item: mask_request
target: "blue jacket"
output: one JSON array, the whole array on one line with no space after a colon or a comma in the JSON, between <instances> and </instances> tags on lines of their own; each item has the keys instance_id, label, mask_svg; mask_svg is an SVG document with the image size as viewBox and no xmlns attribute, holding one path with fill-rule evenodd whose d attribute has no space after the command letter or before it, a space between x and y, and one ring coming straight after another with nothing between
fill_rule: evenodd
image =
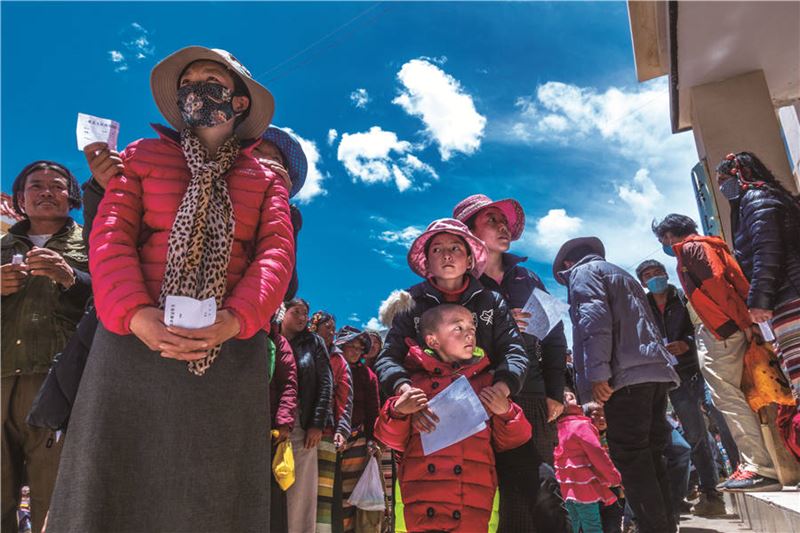
<instances>
[{"instance_id":1,"label":"blue jacket","mask_svg":"<svg viewBox=\"0 0 800 533\"><path fill-rule=\"evenodd\" d=\"M670 363L672 357L664 346L642 286L628 272L592 253L561 274L568 283L570 314L573 325L573 348L578 392L581 403L591 400L591 383L606 381L615 390L632 385L651 382L665 382L676 385L681 381Z\"/></svg>"},{"instance_id":2,"label":"blue jacket","mask_svg":"<svg viewBox=\"0 0 800 533\"><path fill-rule=\"evenodd\" d=\"M561 402L565 385L565 377L567 344L563 322L559 322L543 340L539 343L535 337L523 332L522 335L530 362L527 375L521 394L525 395L546 396ZM528 258L504 252L502 257L504 274L500 284L486 274L481 276L480 281L485 287L502 295L510 308L523 308L535 288L547 292L541 280L535 273L520 265Z\"/></svg>"},{"instance_id":3,"label":"blue jacket","mask_svg":"<svg viewBox=\"0 0 800 533\"><path fill-rule=\"evenodd\" d=\"M731 203L734 248L735 256L751 284L747 300L748 307L773 310L780 305L800 297L800 217L797 210L788 198L771 188L752 185L737 201Z\"/></svg>"}]
</instances>

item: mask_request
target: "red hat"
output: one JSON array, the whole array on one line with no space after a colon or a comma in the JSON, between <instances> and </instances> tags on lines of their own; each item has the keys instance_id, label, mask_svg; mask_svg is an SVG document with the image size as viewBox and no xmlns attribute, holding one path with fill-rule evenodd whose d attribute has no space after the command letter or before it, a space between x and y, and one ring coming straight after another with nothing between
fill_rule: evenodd
<instances>
[{"instance_id":1,"label":"red hat","mask_svg":"<svg viewBox=\"0 0 800 533\"><path fill-rule=\"evenodd\" d=\"M484 243L470 232L466 225L455 219L446 218L433 221L428 227L413 243L407 255L407 260L410 267L415 273L426 279L430 276L427 262L426 251L428 241L440 233L447 233L458 236L464 239L470 251L473 261L473 265L470 272L478 279L484 271L487 258L487 252Z\"/></svg>"},{"instance_id":2,"label":"red hat","mask_svg":"<svg viewBox=\"0 0 800 533\"><path fill-rule=\"evenodd\" d=\"M482 210L488 207L496 207L502 211L508 220L508 228L511 234L511 241L516 240L520 238L525 226L525 217L524 212L519 202L513 199L506 199L498 201L492 201L488 196L481 194L475 194L464 199L456 205L453 211L453 218L465 223L473 216Z\"/></svg>"}]
</instances>

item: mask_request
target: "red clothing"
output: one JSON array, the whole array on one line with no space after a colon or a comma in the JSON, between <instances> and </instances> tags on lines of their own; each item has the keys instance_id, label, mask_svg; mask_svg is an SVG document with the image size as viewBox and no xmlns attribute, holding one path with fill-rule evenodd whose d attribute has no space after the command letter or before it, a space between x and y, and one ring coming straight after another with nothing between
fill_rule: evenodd
<instances>
[{"instance_id":1,"label":"red clothing","mask_svg":"<svg viewBox=\"0 0 800 533\"><path fill-rule=\"evenodd\" d=\"M325 433L329 435L339 433L348 438L351 432L351 420L353 408L353 381L349 365L338 348L332 347L330 353L330 364L333 376L333 395L331 419L325 429Z\"/></svg>"},{"instance_id":2,"label":"red clothing","mask_svg":"<svg viewBox=\"0 0 800 533\"><path fill-rule=\"evenodd\" d=\"M353 383L353 402L351 424L353 431L363 425L363 431L367 440L372 440L375 422L378 417L380 406L378 378L369 366L360 361L350 366Z\"/></svg>"},{"instance_id":3,"label":"red clothing","mask_svg":"<svg viewBox=\"0 0 800 533\"><path fill-rule=\"evenodd\" d=\"M399 417L393 410L398 397L391 397L384 405L375 426L375 438L403 454L398 473L404 507L405 522L409 532L434 530L439 531L473 532L487 530L497 483L494 452L517 448L531 438L531 427L519 406L511 402L509 412L503 415L492 415L485 429L459 442L428 456L424 456L419 432L411 427L411 416ZM489 370L490 360L484 357L464 365L445 363L413 346L404 361L409 371L412 386L422 389L430 399L462 375L466 376L476 392L492 385L493 377Z\"/></svg>"},{"instance_id":4,"label":"red clothing","mask_svg":"<svg viewBox=\"0 0 800 533\"><path fill-rule=\"evenodd\" d=\"M110 181L95 218L90 238L90 268L92 273L97 314L107 329L119 335L130 334L130 322L134 314L143 307L156 305L165 271L169 237L178 209L191 177L182 149L170 130L156 128L161 138L137 140L123 151L124 172ZM234 238L227 273L227 292L222 305L239 319L241 328L238 338L244 339L269 326L269 320L279 305L291 278L294 259L294 240L290 218L286 187L282 179L264 167L250 154L255 144L243 149L226 177L233 206Z\"/></svg>"},{"instance_id":5,"label":"red clothing","mask_svg":"<svg viewBox=\"0 0 800 533\"><path fill-rule=\"evenodd\" d=\"M678 262L677 268L679 277L685 293L695 311L707 328L719 339L725 339L737 332L748 328L752 323L746 303L750 285L737 262L730 252L725 242L719 237L694 235L673 246Z\"/></svg>"},{"instance_id":6,"label":"red clothing","mask_svg":"<svg viewBox=\"0 0 800 533\"><path fill-rule=\"evenodd\" d=\"M275 367L270 386L270 403L273 428L287 426L293 428L295 421L295 411L297 407L297 368L291 345L283 336L273 331L269 336L275 344L276 351L275 358Z\"/></svg>"},{"instance_id":7,"label":"red clothing","mask_svg":"<svg viewBox=\"0 0 800 533\"><path fill-rule=\"evenodd\" d=\"M568 406L566 414L558 422L559 443L554 452L554 461L556 477L560 484L562 496L565 500L571 500L581 503L603 502L603 505L609 505L618 499L609 487L621 484L621 477L601 443L599 433L589 417L583 415L580 406Z\"/></svg>"}]
</instances>

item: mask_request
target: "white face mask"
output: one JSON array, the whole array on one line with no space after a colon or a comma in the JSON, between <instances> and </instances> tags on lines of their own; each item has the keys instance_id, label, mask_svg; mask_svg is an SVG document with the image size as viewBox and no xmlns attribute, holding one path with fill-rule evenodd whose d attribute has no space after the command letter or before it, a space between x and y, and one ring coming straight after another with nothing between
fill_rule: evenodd
<instances>
[{"instance_id":1,"label":"white face mask","mask_svg":"<svg viewBox=\"0 0 800 533\"><path fill-rule=\"evenodd\" d=\"M740 195L741 190L738 178L730 178L720 183L719 189L723 196L730 201L738 199Z\"/></svg>"}]
</instances>

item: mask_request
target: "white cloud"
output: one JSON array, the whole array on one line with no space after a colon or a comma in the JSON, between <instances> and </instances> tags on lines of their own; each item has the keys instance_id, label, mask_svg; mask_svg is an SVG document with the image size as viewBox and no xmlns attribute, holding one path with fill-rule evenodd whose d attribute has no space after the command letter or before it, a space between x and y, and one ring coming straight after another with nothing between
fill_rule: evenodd
<instances>
[{"instance_id":1,"label":"white cloud","mask_svg":"<svg viewBox=\"0 0 800 533\"><path fill-rule=\"evenodd\" d=\"M571 192L570 216L563 210L553 210L540 220L562 223L574 216L583 222L574 230L582 235L596 235L604 241L609 259L627 268L633 268L646 257L653 256L668 263L650 229L650 221L674 211L696 217L697 209L689 179L690 170L698 160L691 133L672 135L670 127L668 86L663 80L655 80L631 89L612 87L602 92L592 88L551 81L539 86L533 95L517 98L517 113L505 121L504 140L517 143L566 145L580 157L596 158L596 172L592 185ZM542 261L552 260L555 249L564 241L563 234L551 239L557 243L548 246L546 233L538 233L538 224L528 228L534 236L524 239L523 246ZM613 169L624 164L638 168L632 177L619 177ZM611 195L600 191L613 191ZM551 216L560 211L563 215Z\"/></svg>"},{"instance_id":2,"label":"white cloud","mask_svg":"<svg viewBox=\"0 0 800 533\"><path fill-rule=\"evenodd\" d=\"M314 198L318 196L327 194L322 185L322 183L325 177L320 170L321 162L320 154L315 142L303 138L290 128L284 127L283 129L294 135L298 140L306 157L308 165L308 170L305 182L300 191L295 195L294 199L301 203L308 203Z\"/></svg>"},{"instance_id":3,"label":"white cloud","mask_svg":"<svg viewBox=\"0 0 800 533\"><path fill-rule=\"evenodd\" d=\"M411 188L413 184L412 178L416 175L427 175L435 178L438 177L434 169L409 153L413 148L411 143L399 139L396 133L384 130L374 125L369 131L357 133L343 133L337 151L337 157L354 180L360 180L366 183L385 183L394 182L399 191L403 192Z\"/></svg>"},{"instance_id":4,"label":"white cloud","mask_svg":"<svg viewBox=\"0 0 800 533\"><path fill-rule=\"evenodd\" d=\"M382 332L388 329L381 322L377 317L371 317L367 322L362 324L361 327L364 330L370 330Z\"/></svg>"},{"instance_id":5,"label":"white cloud","mask_svg":"<svg viewBox=\"0 0 800 533\"><path fill-rule=\"evenodd\" d=\"M409 248L415 239L422 233L423 229L415 226L409 226L397 231L387 230L383 231L378 237L381 240L387 243L394 244L399 244L405 248Z\"/></svg>"},{"instance_id":6,"label":"white cloud","mask_svg":"<svg viewBox=\"0 0 800 533\"><path fill-rule=\"evenodd\" d=\"M371 100L368 93L366 89L362 88L358 88L350 94L350 99L356 108L366 108L367 105Z\"/></svg>"},{"instance_id":7,"label":"white cloud","mask_svg":"<svg viewBox=\"0 0 800 533\"><path fill-rule=\"evenodd\" d=\"M338 131L335 129L331 128L328 132L327 138L327 142L330 147L335 141L338 137Z\"/></svg>"},{"instance_id":8,"label":"white cloud","mask_svg":"<svg viewBox=\"0 0 800 533\"><path fill-rule=\"evenodd\" d=\"M548 254L554 254L565 241L578 236L582 229L583 225L583 221L581 218L568 215L566 209L550 209L547 215L538 219L532 228L531 227L527 233L532 236L528 238L534 246Z\"/></svg>"},{"instance_id":9,"label":"white cloud","mask_svg":"<svg viewBox=\"0 0 800 533\"><path fill-rule=\"evenodd\" d=\"M117 50L110 50L108 53L115 72L123 72L129 69L130 62L140 62L154 55L155 47L150 40L150 32L139 23L134 22L122 29L119 33L121 37L121 47L125 51Z\"/></svg>"},{"instance_id":10,"label":"white cloud","mask_svg":"<svg viewBox=\"0 0 800 533\"><path fill-rule=\"evenodd\" d=\"M348 316L348 321L353 322L360 322L361 320L358 314L356 313L351 313L349 317Z\"/></svg>"},{"instance_id":11,"label":"white cloud","mask_svg":"<svg viewBox=\"0 0 800 533\"><path fill-rule=\"evenodd\" d=\"M424 59L414 59L404 64L397 75L402 87L400 94L393 101L408 113L421 119L425 126L425 133L429 139L437 144L442 160L448 160L456 152L471 154L479 149L487 119L477 112L472 97L465 92L458 81L434 64Z\"/></svg>"}]
</instances>

